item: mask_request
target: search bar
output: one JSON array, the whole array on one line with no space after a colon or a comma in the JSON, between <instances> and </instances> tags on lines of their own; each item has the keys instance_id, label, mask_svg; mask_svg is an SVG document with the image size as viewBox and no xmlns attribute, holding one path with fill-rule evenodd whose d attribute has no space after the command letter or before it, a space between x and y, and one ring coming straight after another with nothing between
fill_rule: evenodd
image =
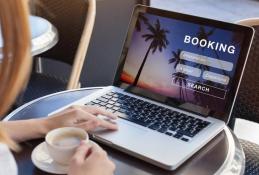
<instances>
[{"instance_id":1,"label":"search bar","mask_svg":"<svg viewBox=\"0 0 259 175\"><path fill-rule=\"evenodd\" d=\"M180 55L180 59L181 59L193 62L204 65L211 67L212 67L220 69L227 71L232 71L233 69L233 63L222 60L217 59L201 55L193 53L191 53L186 51L182 51Z\"/></svg>"}]
</instances>

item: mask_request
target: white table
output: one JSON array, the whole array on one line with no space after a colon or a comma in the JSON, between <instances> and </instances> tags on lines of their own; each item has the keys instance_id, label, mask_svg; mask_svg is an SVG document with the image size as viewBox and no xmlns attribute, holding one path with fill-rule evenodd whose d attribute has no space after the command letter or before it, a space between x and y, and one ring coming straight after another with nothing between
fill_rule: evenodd
<instances>
[{"instance_id":1,"label":"white table","mask_svg":"<svg viewBox=\"0 0 259 175\"><path fill-rule=\"evenodd\" d=\"M31 42L32 44L32 55L34 56L47 50L51 48L57 43L58 39L58 34L56 28L48 21L40 17L34 16L30 16L29 21L30 19L30 24L32 40ZM2 54L3 40L0 32L0 60L2 56Z\"/></svg>"}]
</instances>

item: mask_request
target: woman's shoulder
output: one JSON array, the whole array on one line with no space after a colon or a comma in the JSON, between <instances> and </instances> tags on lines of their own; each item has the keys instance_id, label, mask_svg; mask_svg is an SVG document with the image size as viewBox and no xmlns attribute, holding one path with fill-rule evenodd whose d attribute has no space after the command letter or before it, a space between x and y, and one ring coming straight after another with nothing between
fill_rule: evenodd
<instances>
[{"instance_id":1,"label":"woman's shoulder","mask_svg":"<svg viewBox=\"0 0 259 175\"><path fill-rule=\"evenodd\" d=\"M0 143L0 175L7 175L5 174L12 175L16 175L18 174L17 167L15 160L12 154L7 145L3 144L4 143Z\"/></svg>"}]
</instances>

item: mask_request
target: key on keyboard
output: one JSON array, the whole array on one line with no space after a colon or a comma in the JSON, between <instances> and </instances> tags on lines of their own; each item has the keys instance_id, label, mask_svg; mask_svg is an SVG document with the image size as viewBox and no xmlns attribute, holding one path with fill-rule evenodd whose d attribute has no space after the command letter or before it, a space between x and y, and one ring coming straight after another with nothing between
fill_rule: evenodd
<instances>
[{"instance_id":1,"label":"key on keyboard","mask_svg":"<svg viewBox=\"0 0 259 175\"><path fill-rule=\"evenodd\" d=\"M110 92L86 104L87 105L101 106L114 113L120 117L124 119L140 125L167 135L181 140L187 142L202 130L208 126L210 122L197 118L160 106L124 94L116 92Z\"/></svg>"}]
</instances>

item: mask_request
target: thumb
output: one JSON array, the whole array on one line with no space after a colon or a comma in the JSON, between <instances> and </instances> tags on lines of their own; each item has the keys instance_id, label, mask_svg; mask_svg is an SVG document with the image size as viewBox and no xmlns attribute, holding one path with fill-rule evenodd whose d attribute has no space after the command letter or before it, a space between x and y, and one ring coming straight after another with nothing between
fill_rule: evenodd
<instances>
[{"instance_id":1,"label":"thumb","mask_svg":"<svg viewBox=\"0 0 259 175\"><path fill-rule=\"evenodd\" d=\"M91 145L88 143L82 141L80 145L77 149L72 159L72 160L77 162L78 163L84 162L85 159L92 146L93 145Z\"/></svg>"}]
</instances>

